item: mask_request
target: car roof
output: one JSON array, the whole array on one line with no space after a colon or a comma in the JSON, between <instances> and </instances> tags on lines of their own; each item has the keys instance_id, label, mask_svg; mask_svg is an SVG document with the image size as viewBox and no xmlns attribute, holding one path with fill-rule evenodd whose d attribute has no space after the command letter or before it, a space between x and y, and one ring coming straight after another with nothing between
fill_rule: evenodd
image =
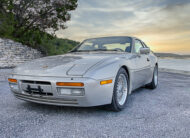
<instances>
[{"instance_id":1,"label":"car roof","mask_svg":"<svg viewBox=\"0 0 190 138\"><path fill-rule=\"evenodd\" d=\"M138 38L131 36L105 36L107 37L103 37L89 38L84 40L88 40L93 39L106 38L122 38L120 37L125 38L123 37L134 39L138 39Z\"/></svg>"}]
</instances>

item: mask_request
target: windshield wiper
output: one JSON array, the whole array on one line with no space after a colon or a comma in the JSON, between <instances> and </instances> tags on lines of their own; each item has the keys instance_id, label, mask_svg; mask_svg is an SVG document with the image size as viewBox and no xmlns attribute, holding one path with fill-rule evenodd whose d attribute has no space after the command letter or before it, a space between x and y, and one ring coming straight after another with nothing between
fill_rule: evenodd
<instances>
[{"instance_id":1,"label":"windshield wiper","mask_svg":"<svg viewBox=\"0 0 190 138\"><path fill-rule=\"evenodd\" d=\"M113 49L95 49L91 50L77 50L72 52L86 52L99 51L119 51L121 50Z\"/></svg>"},{"instance_id":2,"label":"windshield wiper","mask_svg":"<svg viewBox=\"0 0 190 138\"><path fill-rule=\"evenodd\" d=\"M117 51L121 52L121 50L117 49L95 49L90 51Z\"/></svg>"}]
</instances>

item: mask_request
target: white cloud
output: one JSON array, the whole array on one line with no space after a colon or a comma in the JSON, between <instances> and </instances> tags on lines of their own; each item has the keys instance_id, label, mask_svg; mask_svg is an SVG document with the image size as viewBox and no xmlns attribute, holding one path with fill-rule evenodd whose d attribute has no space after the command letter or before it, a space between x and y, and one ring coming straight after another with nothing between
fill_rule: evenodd
<instances>
[{"instance_id":1,"label":"white cloud","mask_svg":"<svg viewBox=\"0 0 190 138\"><path fill-rule=\"evenodd\" d=\"M122 35L133 35L138 36L146 40L150 44L169 41L177 39L188 39L184 42L190 42L190 4L185 0L177 1L179 0L162 0L158 1L152 0L137 0L133 1L119 0L104 0L106 1L98 0L94 1L90 0L79 0L79 5L76 11L72 12L72 16L71 20L67 24L69 29L57 31L57 36L81 41L81 40L92 37Z\"/></svg>"}]
</instances>

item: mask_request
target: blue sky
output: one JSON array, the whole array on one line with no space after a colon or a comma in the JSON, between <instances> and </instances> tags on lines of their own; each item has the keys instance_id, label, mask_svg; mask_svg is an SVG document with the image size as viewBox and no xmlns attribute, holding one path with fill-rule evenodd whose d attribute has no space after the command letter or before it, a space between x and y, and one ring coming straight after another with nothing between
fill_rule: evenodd
<instances>
[{"instance_id":1,"label":"blue sky","mask_svg":"<svg viewBox=\"0 0 190 138\"><path fill-rule=\"evenodd\" d=\"M161 52L190 53L190 0L79 0L77 9L71 12L71 20L67 24L68 28L65 30L60 30L56 33L58 37L71 39L81 41L87 38L95 37L108 36L135 36L140 38L146 42L154 51Z\"/></svg>"}]
</instances>

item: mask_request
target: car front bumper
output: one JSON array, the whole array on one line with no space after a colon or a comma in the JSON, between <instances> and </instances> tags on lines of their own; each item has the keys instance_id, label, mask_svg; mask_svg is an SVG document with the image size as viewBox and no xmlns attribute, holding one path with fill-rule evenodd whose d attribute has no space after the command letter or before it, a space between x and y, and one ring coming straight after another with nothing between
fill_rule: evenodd
<instances>
[{"instance_id":1,"label":"car front bumper","mask_svg":"<svg viewBox=\"0 0 190 138\"><path fill-rule=\"evenodd\" d=\"M111 103L113 91L113 87L114 81L112 83L104 85L100 85L101 80L97 80L89 78L76 77L70 78L72 77L49 77L29 76L15 75L11 75L10 78L12 78L17 79L18 83L17 81L18 90L12 89L11 87L11 90L14 94L16 98L27 101L43 104L55 105L68 106L74 106L85 107L102 105L109 104ZM64 95L59 93L57 89L59 86L56 85L56 82L81 82L85 85L81 88L84 89L84 94L80 96L72 95ZM24 85L29 85L32 87L38 88L40 86L44 91L48 91L48 95L47 93L42 95L42 94L36 92L35 94L26 92L24 88ZM50 84L37 83L29 84L24 83L24 81L31 82L31 81L36 82L47 82ZM75 88L79 88L78 87L74 87L64 86L63 88L71 89Z\"/></svg>"}]
</instances>

